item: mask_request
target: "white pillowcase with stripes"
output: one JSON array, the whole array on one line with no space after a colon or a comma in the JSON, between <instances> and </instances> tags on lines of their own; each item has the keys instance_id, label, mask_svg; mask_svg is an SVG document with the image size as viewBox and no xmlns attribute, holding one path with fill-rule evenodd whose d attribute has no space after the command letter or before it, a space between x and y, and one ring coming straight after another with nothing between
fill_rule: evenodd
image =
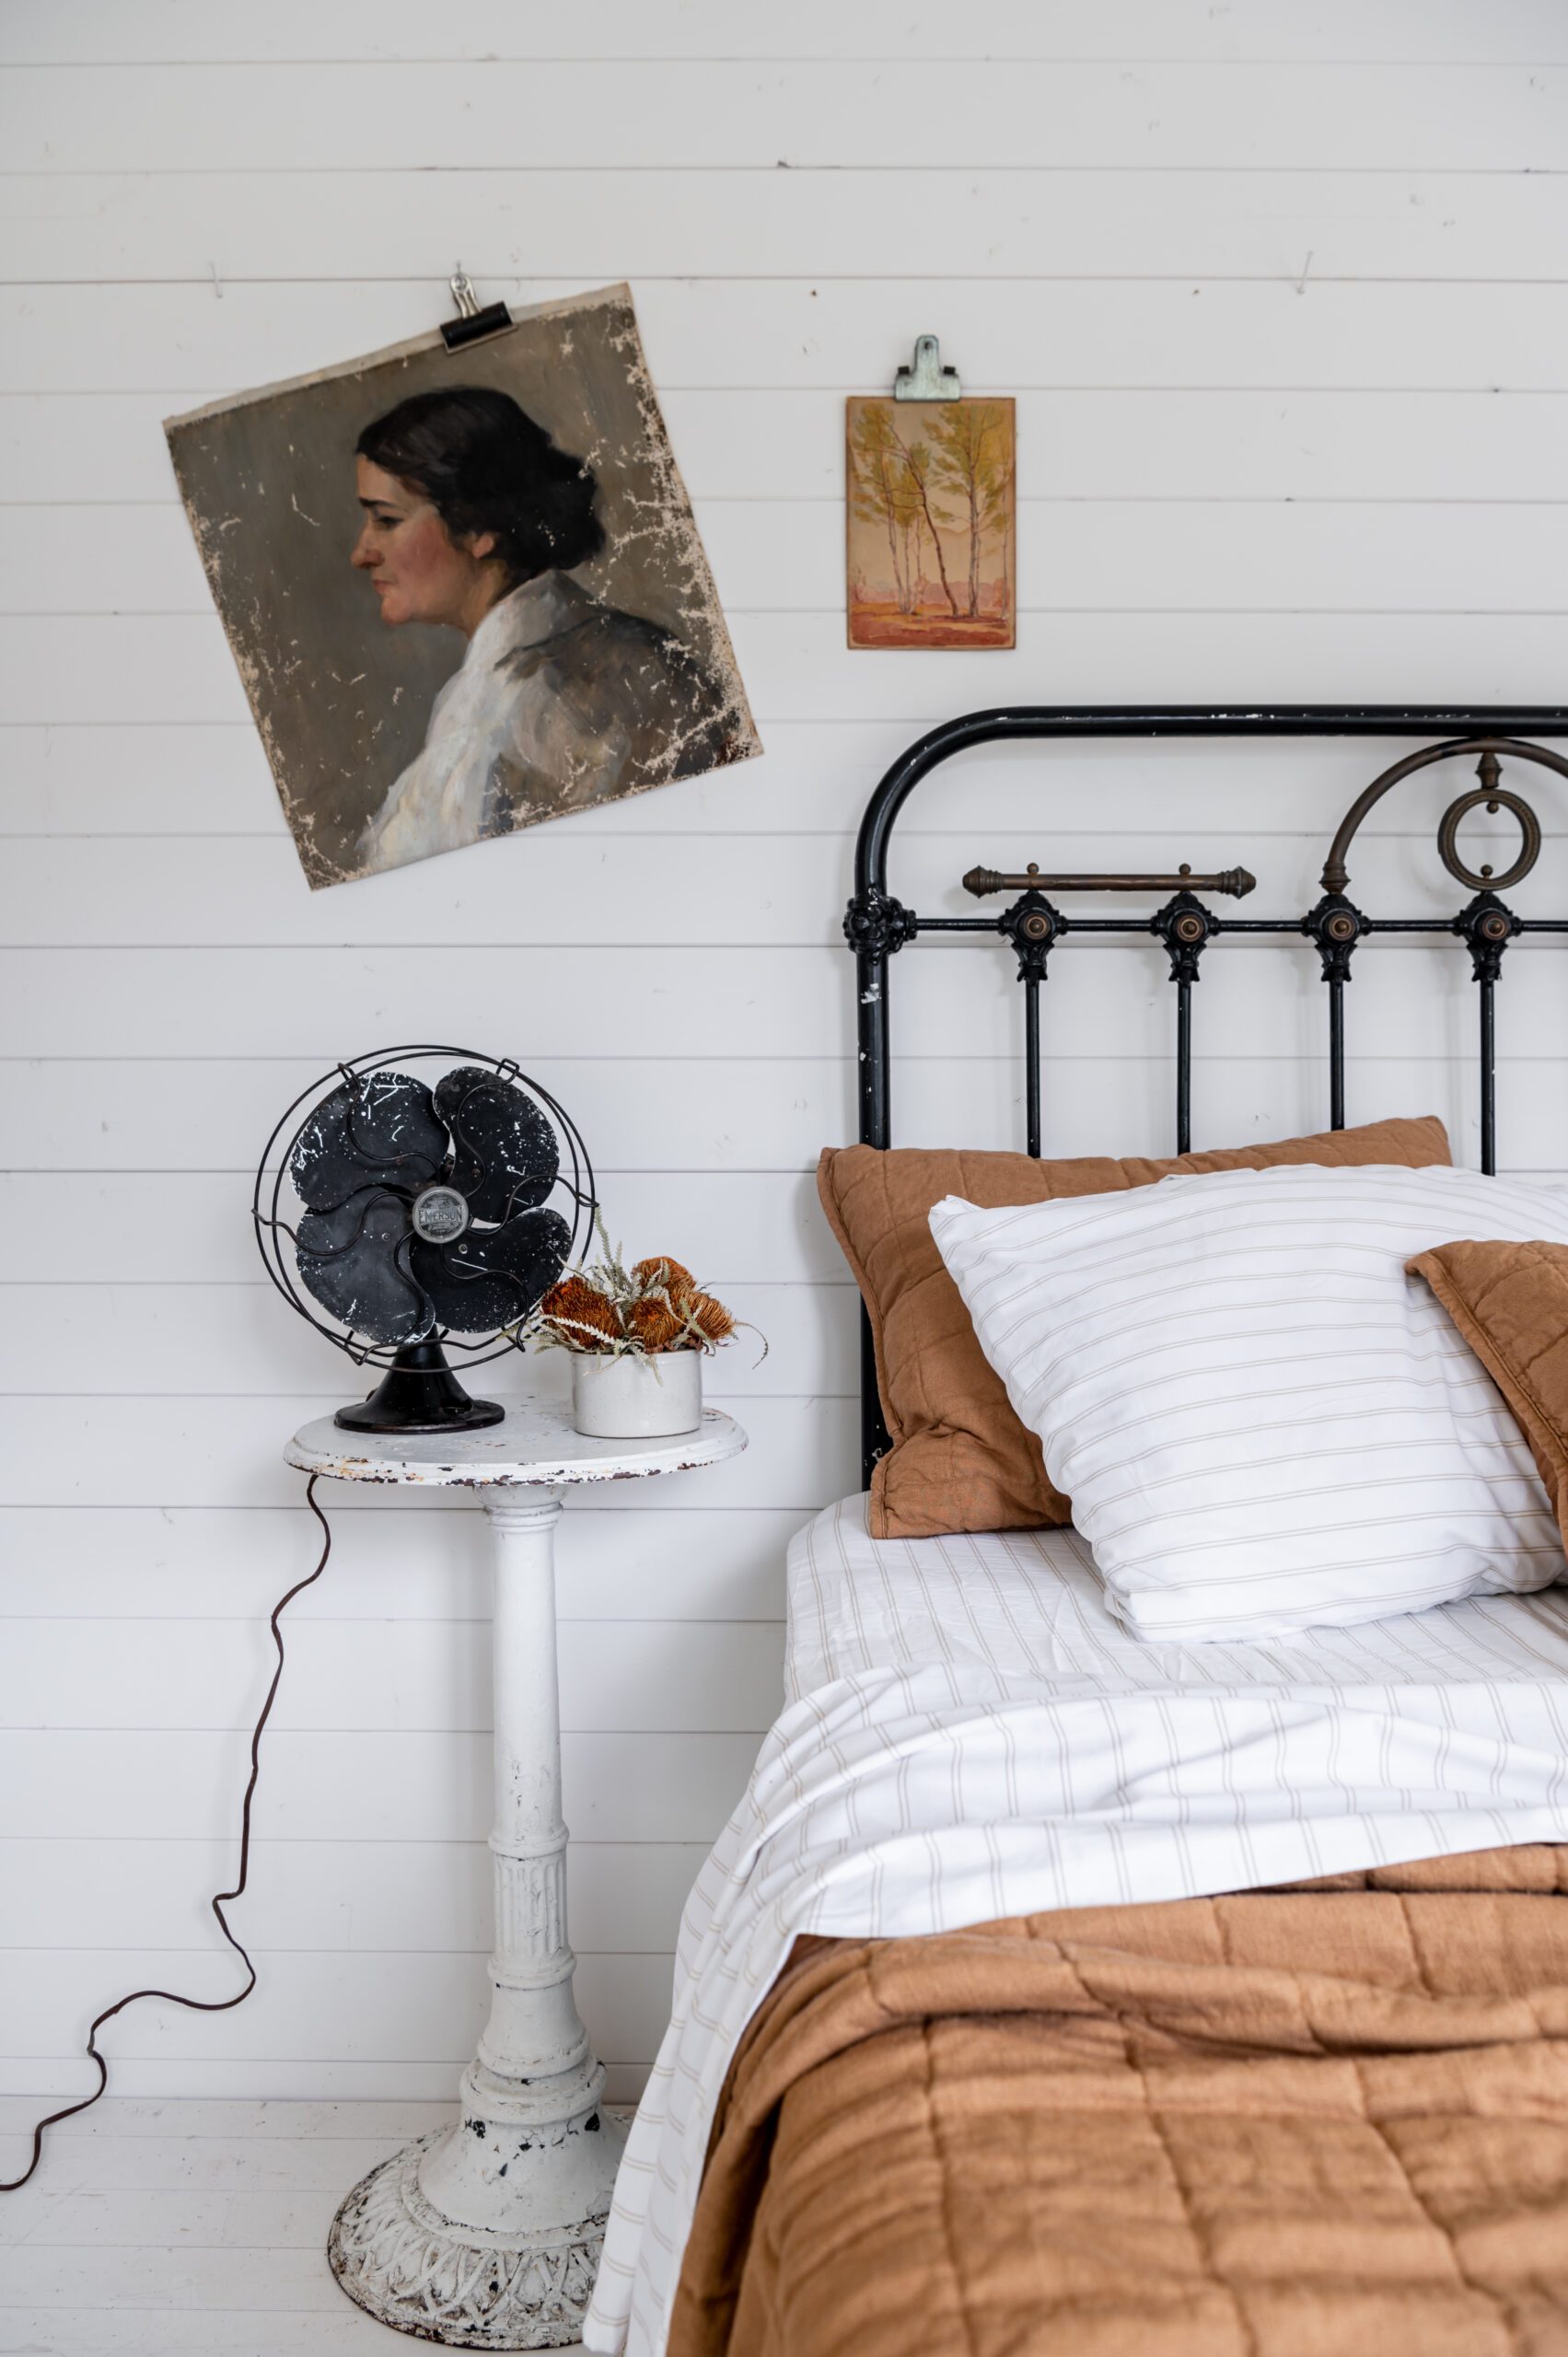
<instances>
[{"instance_id":1,"label":"white pillowcase with stripes","mask_svg":"<svg viewBox=\"0 0 1568 2357\"><path fill-rule=\"evenodd\" d=\"M1016 1413L1041 1439L1050 1480L1070 1498L1116 1614L1145 1639L1225 1640L1384 1618L1480 1595L1535 1590L1568 1574L1557 1527L1527 1446L1502 1396L1424 1283L1403 1272L1412 1255L1458 1238L1568 1241L1568 1191L1456 1169L1307 1166L1175 1177L1129 1191L987 1211L949 1196L931 1211L932 1232Z\"/></svg>"}]
</instances>

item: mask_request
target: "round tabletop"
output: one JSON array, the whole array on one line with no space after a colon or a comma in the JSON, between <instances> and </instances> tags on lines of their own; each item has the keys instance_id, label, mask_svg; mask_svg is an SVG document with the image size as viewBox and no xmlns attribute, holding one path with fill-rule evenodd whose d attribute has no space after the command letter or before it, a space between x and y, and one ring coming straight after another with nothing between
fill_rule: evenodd
<instances>
[{"instance_id":1,"label":"round tabletop","mask_svg":"<svg viewBox=\"0 0 1568 2357\"><path fill-rule=\"evenodd\" d=\"M575 1432L566 1400L525 1396L509 1401L502 1422L477 1430L449 1434L393 1435L354 1434L326 1416L305 1426L289 1444L285 1459L296 1469L335 1480L470 1487L521 1486L550 1488L673 1473L714 1465L741 1454L749 1443L745 1430L721 1411L707 1409L695 1431L656 1439L593 1438Z\"/></svg>"}]
</instances>

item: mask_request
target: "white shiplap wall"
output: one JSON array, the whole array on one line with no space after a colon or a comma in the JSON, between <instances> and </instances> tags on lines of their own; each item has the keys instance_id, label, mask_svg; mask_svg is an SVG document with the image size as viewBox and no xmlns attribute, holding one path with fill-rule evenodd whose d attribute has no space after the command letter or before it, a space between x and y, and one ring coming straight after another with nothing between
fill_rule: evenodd
<instances>
[{"instance_id":1,"label":"white shiplap wall","mask_svg":"<svg viewBox=\"0 0 1568 2357\"><path fill-rule=\"evenodd\" d=\"M661 2029L679 1901L778 1702L782 1550L793 1527L855 1481L854 1300L814 1203L815 1151L853 1134L851 975L837 935L860 806L885 762L931 721L1002 700L1566 700L1563 511L1568 495L1568 17L1551 0L993 0L982 12L903 0L9 0L0 13L0 449L6 1192L5 1616L0 1694L0 2087L25 2095L78 2087L85 2019L132 1982L231 1988L203 1903L228 1874L245 1739L269 1660L261 1613L314 1554L282 1441L341 1396L339 1365L257 1281L245 1180L276 1109L336 1056L401 1037L465 1037L515 1052L573 1107L601 1166L611 1233L691 1260L773 1343L765 1365L731 1353L715 1386L753 1434L739 1466L573 1508L563 1538L562 1671L579 1993L613 2083L634 2094ZM432 325L459 256L489 299L629 279L768 751L763 763L319 896L306 891L174 493L160 417ZM300 1603L260 1803L253 1895L235 1912L262 1974L246 2007L206 2019L145 2007L110 2036L125 2094L444 2096L478 2026L487 1926L487 1662L482 1519L431 1499L343 1498L331 1576ZM898 839L894 888L957 911L969 864L1250 865L1260 913L1302 909L1340 810L1389 751L1333 746L984 754L923 789ZM842 625L842 395L885 386L917 331L935 331L970 389L1019 397L1020 641L1014 656L847 655ZM1047 996L1052 1149L1167 1149L1169 998L1153 946L1063 952ZM1297 945L1214 952L1201 990L1197 1143L1283 1133L1325 1120L1320 998ZM1016 994L997 955L947 947L906 955L895 971L900 1135L1016 1144ZM1419 946L1364 952L1352 1004L1353 1118L1436 1107L1473 1160L1472 997L1459 960ZM1522 946L1504 992L1504 1156L1514 1167L1567 1167L1562 968ZM1430 786L1382 816L1353 869L1357 897L1388 913L1440 906ZM1560 792L1538 795L1553 842L1520 907L1562 905Z\"/></svg>"}]
</instances>

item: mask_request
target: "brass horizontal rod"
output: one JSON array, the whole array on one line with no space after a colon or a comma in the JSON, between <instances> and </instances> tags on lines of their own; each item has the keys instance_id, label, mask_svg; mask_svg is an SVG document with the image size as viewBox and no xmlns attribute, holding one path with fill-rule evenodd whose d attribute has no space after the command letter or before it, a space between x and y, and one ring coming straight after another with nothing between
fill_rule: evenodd
<instances>
[{"instance_id":1,"label":"brass horizontal rod","mask_svg":"<svg viewBox=\"0 0 1568 2357\"><path fill-rule=\"evenodd\" d=\"M1256 879L1241 866L1214 874L1194 875L1185 864L1177 875L1088 874L1043 875L1033 863L1024 874L1000 872L976 866L963 877L963 888L977 898L1005 890L1174 891L1203 889L1239 899L1254 890Z\"/></svg>"}]
</instances>

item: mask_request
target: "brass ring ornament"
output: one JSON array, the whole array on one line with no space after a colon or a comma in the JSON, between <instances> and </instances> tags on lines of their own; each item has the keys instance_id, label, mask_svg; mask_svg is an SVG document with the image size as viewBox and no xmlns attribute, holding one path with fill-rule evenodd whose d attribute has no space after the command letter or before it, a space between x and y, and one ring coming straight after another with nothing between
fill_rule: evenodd
<instances>
[{"instance_id":1,"label":"brass ring ornament","mask_svg":"<svg viewBox=\"0 0 1568 2357\"><path fill-rule=\"evenodd\" d=\"M1322 875L1322 889L1330 895L1343 895L1349 884L1348 853L1358 830L1375 806L1397 783L1437 761L1473 753L1481 757L1477 766L1483 791L1477 799L1509 801L1520 816L1516 804L1497 785L1501 757L1531 762L1568 778L1568 757L1536 744L1509 738L1486 737L1451 739L1410 754L1382 772L1353 804L1336 833ZM1475 888L1486 888L1486 880L1469 877L1467 872L1450 864L1451 872ZM1498 882L1507 882L1526 870L1517 868Z\"/></svg>"},{"instance_id":2,"label":"brass ring ornament","mask_svg":"<svg viewBox=\"0 0 1568 2357\"><path fill-rule=\"evenodd\" d=\"M1482 784L1458 796L1444 813L1438 830L1438 849L1445 866L1457 880L1471 889L1504 890L1518 882L1533 869L1541 850L1541 829L1533 809L1522 797L1496 784ZM1507 808L1516 819L1521 829L1521 846L1515 863L1498 877L1488 865L1472 873L1458 855L1457 845L1458 829L1469 811L1481 805L1494 813L1500 806Z\"/></svg>"}]
</instances>

